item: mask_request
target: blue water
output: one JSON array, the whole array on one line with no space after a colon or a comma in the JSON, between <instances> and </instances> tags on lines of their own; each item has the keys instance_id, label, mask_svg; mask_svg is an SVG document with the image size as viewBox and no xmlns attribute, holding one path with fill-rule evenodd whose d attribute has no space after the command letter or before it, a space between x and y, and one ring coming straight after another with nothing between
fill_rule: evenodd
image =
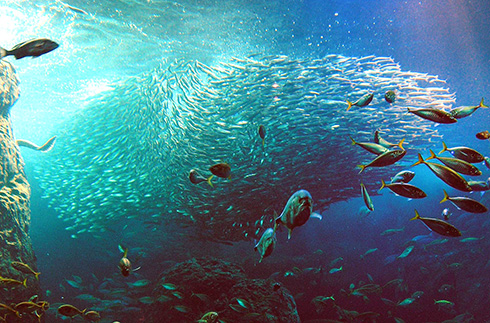
<instances>
[{"instance_id":1,"label":"blue water","mask_svg":"<svg viewBox=\"0 0 490 323\"><path fill-rule=\"evenodd\" d=\"M490 92L490 46L490 5L483 1L306 1L222 1L189 2L138 1L73 1L68 4L85 10L89 15L76 15L59 1L6 1L0 2L0 46L8 48L28 38L47 37L60 42L60 49L36 59L10 60L15 67L21 81L21 97L12 110L13 129L17 138L47 140L59 126L77 112L84 100L114 82L149 71L157 66L162 57L181 57L200 60L209 64L228 56L243 56L251 53L280 54L296 57L322 57L331 53L359 57L369 55L390 56L406 70L438 75L457 96L456 106L475 105ZM451 204L438 204L442 197L439 180L423 164L414 168L417 174L412 184L423 188L429 197L420 201L408 201L385 190L373 199L376 210L363 218L358 214L364 202L359 198L332 204L322 212L323 220L311 219L303 227L296 229L288 242L285 231L279 232L277 248L271 256L258 265L252 241L229 246L197 241L184 230L172 224L156 227L158 234L145 235L150 229L136 219L128 220L121 231L107 232L98 240L86 235L74 240L54 210L49 208L34 174L34 166L42 155L23 149L27 174L32 186L32 223L30 231L41 274L41 285L51 303L69 303L85 308L88 304L74 297L82 293L96 293L98 287L93 277L119 279L117 265L121 256L116 246L122 241L136 247L132 251L137 259L135 266L142 266L129 281L145 278L155 282L160 273L174 264L195 257L209 255L242 265L250 277L266 278L272 275L294 294L302 322L317 319L339 319L338 312L330 308L318 313L311 301L315 296L334 296L338 307L351 311L380 313L377 322L394 322L393 316L401 318L406 322L441 322L465 313L473 315L476 322L490 322L488 291L490 268L487 264L490 244L489 214L471 214L456 210ZM437 127L451 146L463 145L476 149L486 156L490 155L490 142L474 139L477 132L490 129L490 112L481 108L473 115L449 126L443 125ZM409 221L417 207L422 216L438 217L445 206L453 211L452 223L462 231L465 237L477 237L481 240L466 243L450 238L446 243L424 247L428 242L443 238L431 232L419 221ZM357 287L369 281L368 273L380 286L395 278L403 278L403 286L385 289L382 295L368 294L366 299L341 294L352 283ZM384 304L381 297L398 302L410 297L417 290L425 293L411 305L394 307ZM449 194L470 196L490 207L489 194L463 193L450 189ZM110 321L136 322L137 318L122 311L118 315L110 314ZM84 290L71 287L65 281L79 275L84 281ZM341 272L328 275L329 262L338 257L344 258L333 267L344 266ZM416 247L407 258L396 259L410 243ZM390 236L381 236L382 231L393 228L404 228L403 232ZM326 272L318 275L304 273L304 268L322 268ZM455 304L450 307L439 307L433 300L449 300ZM484 180L490 176L490 170L479 164L483 174L478 180ZM285 273L295 267L302 269L302 273L286 277ZM444 283L453 286L447 293L438 291ZM360 255L373 248L378 250L361 259ZM50 313L49 323L62 320Z\"/></svg>"}]
</instances>

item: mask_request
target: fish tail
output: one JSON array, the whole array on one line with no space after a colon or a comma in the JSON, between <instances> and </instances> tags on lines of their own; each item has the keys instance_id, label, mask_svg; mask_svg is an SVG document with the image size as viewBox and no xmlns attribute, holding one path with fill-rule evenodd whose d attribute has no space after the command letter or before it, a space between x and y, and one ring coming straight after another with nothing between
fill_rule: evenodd
<instances>
[{"instance_id":1,"label":"fish tail","mask_svg":"<svg viewBox=\"0 0 490 323\"><path fill-rule=\"evenodd\" d=\"M442 203L449 200L449 197L446 191L444 190L443 189L444 194L444 198L439 202Z\"/></svg>"},{"instance_id":2,"label":"fish tail","mask_svg":"<svg viewBox=\"0 0 490 323\"><path fill-rule=\"evenodd\" d=\"M346 100L346 101L348 105L347 110L345 111L350 111L348 110L352 107L353 103L348 100Z\"/></svg>"},{"instance_id":3,"label":"fish tail","mask_svg":"<svg viewBox=\"0 0 490 323\"><path fill-rule=\"evenodd\" d=\"M368 166L364 165L357 165L357 168L358 166L361 170L360 169L359 174Z\"/></svg>"},{"instance_id":4,"label":"fish tail","mask_svg":"<svg viewBox=\"0 0 490 323\"><path fill-rule=\"evenodd\" d=\"M26 289L27 287L27 283L26 285L27 279L26 277L22 282L22 284Z\"/></svg>"},{"instance_id":5,"label":"fish tail","mask_svg":"<svg viewBox=\"0 0 490 323\"><path fill-rule=\"evenodd\" d=\"M7 56L8 53L7 52L4 48L0 47L0 59L5 58L3 57Z\"/></svg>"},{"instance_id":6,"label":"fish tail","mask_svg":"<svg viewBox=\"0 0 490 323\"><path fill-rule=\"evenodd\" d=\"M38 150L42 152L47 152L51 150L53 148L56 141L56 136L51 137L46 143L37 149Z\"/></svg>"},{"instance_id":7,"label":"fish tail","mask_svg":"<svg viewBox=\"0 0 490 323\"><path fill-rule=\"evenodd\" d=\"M266 138L262 139L262 145L264 148L265 143L265 139Z\"/></svg>"},{"instance_id":8,"label":"fish tail","mask_svg":"<svg viewBox=\"0 0 490 323\"><path fill-rule=\"evenodd\" d=\"M403 146L402 145L405 139L404 137L403 139L401 139L397 146L401 149L404 150Z\"/></svg>"},{"instance_id":9,"label":"fish tail","mask_svg":"<svg viewBox=\"0 0 490 323\"><path fill-rule=\"evenodd\" d=\"M437 157L436 156L434 152L430 149L429 149L431 156L426 159L427 160L433 159Z\"/></svg>"},{"instance_id":10,"label":"fish tail","mask_svg":"<svg viewBox=\"0 0 490 323\"><path fill-rule=\"evenodd\" d=\"M380 189L378 190L380 191L387 186L386 185L386 184L382 178L381 180L381 184L382 184Z\"/></svg>"},{"instance_id":11,"label":"fish tail","mask_svg":"<svg viewBox=\"0 0 490 323\"><path fill-rule=\"evenodd\" d=\"M420 153L418 153L418 160L414 165L413 163L412 167L418 165L422 163L426 163L425 162Z\"/></svg>"},{"instance_id":12,"label":"fish tail","mask_svg":"<svg viewBox=\"0 0 490 323\"><path fill-rule=\"evenodd\" d=\"M211 180L212 180L212 179L214 175L210 175L212 176L208 177L207 181L210 186L214 188L214 187Z\"/></svg>"},{"instance_id":13,"label":"fish tail","mask_svg":"<svg viewBox=\"0 0 490 323\"><path fill-rule=\"evenodd\" d=\"M36 272L34 273L36 280L40 281L39 280L39 274L40 276L41 272Z\"/></svg>"},{"instance_id":14,"label":"fish tail","mask_svg":"<svg viewBox=\"0 0 490 323\"><path fill-rule=\"evenodd\" d=\"M479 106L481 108L488 108L488 106L486 105L484 105L484 98L482 98L480 103Z\"/></svg>"},{"instance_id":15,"label":"fish tail","mask_svg":"<svg viewBox=\"0 0 490 323\"><path fill-rule=\"evenodd\" d=\"M351 139L352 143L351 145L356 145L356 143L354 139L350 136L348 137Z\"/></svg>"},{"instance_id":16,"label":"fish tail","mask_svg":"<svg viewBox=\"0 0 490 323\"><path fill-rule=\"evenodd\" d=\"M415 215L416 213L415 217L411 218L410 221L418 219L420 219L420 216L417 210L415 210Z\"/></svg>"},{"instance_id":17,"label":"fish tail","mask_svg":"<svg viewBox=\"0 0 490 323\"><path fill-rule=\"evenodd\" d=\"M123 258L127 258L128 250L128 248L125 248L124 251Z\"/></svg>"},{"instance_id":18,"label":"fish tail","mask_svg":"<svg viewBox=\"0 0 490 323\"><path fill-rule=\"evenodd\" d=\"M442 141L443 149L438 153L440 154L446 151L447 151L447 146L444 141Z\"/></svg>"}]
</instances>

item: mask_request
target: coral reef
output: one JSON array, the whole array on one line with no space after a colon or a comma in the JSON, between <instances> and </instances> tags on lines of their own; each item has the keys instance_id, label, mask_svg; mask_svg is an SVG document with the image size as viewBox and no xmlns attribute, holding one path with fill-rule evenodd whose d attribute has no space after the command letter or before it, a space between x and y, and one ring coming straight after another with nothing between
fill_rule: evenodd
<instances>
[{"instance_id":1,"label":"coral reef","mask_svg":"<svg viewBox=\"0 0 490 323\"><path fill-rule=\"evenodd\" d=\"M18 79L12 66L7 61L0 61L0 277L14 279L21 282L27 279L26 283L27 287L0 279L0 303L10 305L29 300L32 296L40 293L39 281L35 279L34 275L24 273L15 269L11 266L11 261L18 261L28 265L36 271L36 260L28 231L30 223L30 187L24 171L24 163L14 139L9 114L10 109L19 97ZM24 322L37 321L37 319L25 316L18 320ZM15 322L15 315L9 313L9 322ZM2 308L0 314L2 318L8 311Z\"/></svg>"},{"instance_id":2,"label":"coral reef","mask_svg":"<svg viewBox=\"0 0 490 323\"><path fill-rule=\"evenodd\" d=\"M145 319L150 322L159 322L159 318L165 317L168 322L196 322L206 313L213 311L219 313L219 320L226 322L300 322L293 297L286 288L273 280L255 279L248 279L239 266L214 258L194 258L185 262L178 264L162 273L160 281L153 291L153 297L157 301L149 306Z\"/></svg>"}]
</instances>

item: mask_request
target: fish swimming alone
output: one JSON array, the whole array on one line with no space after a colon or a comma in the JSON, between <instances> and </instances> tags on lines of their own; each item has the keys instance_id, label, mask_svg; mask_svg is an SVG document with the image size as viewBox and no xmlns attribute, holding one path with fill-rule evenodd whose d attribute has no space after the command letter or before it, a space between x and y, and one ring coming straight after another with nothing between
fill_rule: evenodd
<instances>
[{"instance_id":1,"label":"fish swimming alone","mask_svg":"<svg viewBox=\"0 0 490 323\"><path fill-rule=\"evenodd\" d=\"M363 198L364 202L366 206L370 211L374 211L374 206L372 201L364 184L362 183L360 184L361 188L361 194Z\"/></svg>"},{"instance_id":2,"label":"fish swimming alone","mask_svg":"<svg viewBox=\"0 0 490 323\"><path fill-rule=\"evenodd\" d=\"M287 202L285 207L280 216L275 219L275 223L273 232L275 233L276 229L279 224L283 224L288 230L288 239L290 239L292 231L295 228L304 225L309 219L313 212L313 200L310 193L304 189L298 191L291 195Z\"/></svg>"},{"instance_id":3,"label":"fish swimming alone","mask_svg":"<svg viewBox=\"0 0 490 323\"><path fill-rule=\"evenodd\" d=\"M457 122L457 119L453 117L450 113L446 112L446 111L433 108L429 108L413 109L407 108L409 112L414 114L422 118L438 123L445 124L449 124Z\"/></svg>"},{"instance_id":4,"label":"fish swimming alone","mask_svg":"<svg viewBox=\"0 0 490 323\"><path fill-rule=\"evenodd\" d=\"M448 148L444 141L442 141L443 147L443 149L438 153L441 154L446 151L448 151L456 158L461 159L467 162L472 163L478 163L484 161L484 157L482 154L475 150L471 148L465 147L458 147Z\"/></svg>"},{"instance_id":5,"label":"fish swimming alone","mask_svg":"<svg viewBox=\"0 0 490 323\"><path fill-rule=\"evenodd\" d=\"M259 253L261 257L259 261L260 264L262 260L263 260L263 258L267 257L272 254L273 251L275 247L277 239L276 238L274 230L272 228L268 228L263 234L254 248L255 251L259 251Z\"/></svg>"},{"instance_id":6,"label":"fish swimming alone","mask_svg":"<svg viewBox=\"0 0 490 323\"><path fill-rule=\"evenodd\" d=\"M482 98L478 106L467 106L457 107L450 110L449 112L454 118L459 119L466 117L470 115L475 112L478 108L488 108L488 106L484 105L484 99Z\"/></svg>"},{"instance_id":7,"label":"fish swimming alone","mask_svg":"<svg viewBox=\"0 0 490 323\"><path fill-rule=\"evenodd\" d=\"M451 237L457 237L461 236L461 232L456 228L452 225L442 220L433 218L428 218L420 217L420 216L417 210L415 210L415 217L411 218L410 221L418 219L422 221L430 230L435 232L441 235Z\"/></svg>"},{"instance_id":8,"label":"fish swimming alone","mask_svg":"<svg viewBox=\"0 0 490 323\"><path fill-rule=\"evenodd\" d=\"M476 134L476 138L481 140L485 140L490 139L490 131L486 130L487 131L482 131Z\"/></svg>"},{"instance_id":9,"label":"fish swimming alone","mask_svg":"<svg viewBox=\"0 0 490 323\"><path fill-rule=\"evenodd\" d=\"M426 164L433 173L447 184L452 187L459 190L467 192L473 191L472 190L467 181L459 174L450 168L446 166L433 163L425 162L420 153L418 153L418 162L412 165L412 167L423 163Z\"/></svg>"},{"instance_id":10,"label":"fish swimming alone","mask_svg":"<svg viewBox=\"0 0 490 323\"><path fill-rule=\"evenodd\" d=\"M58 43L48 39L42 38L40 39L35 39L18 44L10 50L5 49L0 47L0 59L1 59L7 56L13 55L16 59L20 59L29 56L34 57L38 57L51 51L59 47Z\"/></svg>"},{"instance_id":11,"label":"fish swimming alone","mask_svg":"<svg viewBox=\"0 0 490 323\"><path fill-rule=\"evenodd\" d=\"M477 201L467 197L449 197L449 196L445 190L443 190L444 194L444 198L439 202L442 203L446 201L449 201L459 209L467 212L474 213L484 213L488 211L488 210L484 205Z\"/></svg>"},{"instance_id":12,"label":"fish swimming alone","mask_svg":"<svg viewBox=\"0 0 490 323\"><path fill-rule=\"evenodd\" d=\"M128 252L128 248L125 248L124 251L123 257L121 258L118 266L119 266L121 273L124 277L128 277L131 272L131 268L132 266L130 261L127 257Z\"/></svg>"},{"instance_id":13,"label":"fish swimming alone","mask_svg":"<svg viewBox=\"0 0 490 323\"><path fill-rule=\"evenodd\" d=\"M394 102L395 102L396 98L396 93L392 90L388 90L385 94L384 99L385 97L386 102L390 103L390 104Z\"/></svg>"},{"instance_id":14,"label":"fish swimming alone","mask_svg":"<svg viewBox=\"0 0 490 323\"><path fill-rule=\"evenodd\" d=\"M347 101L348 105L347 112L353 106L365 107L366 106L370 104L372 100L374 95L373 93L369 93L367 94L366 94L353 103L348 100Z\"/></svg>"},{"instance_id":15,"label":"fish swimming alone","mask_svg":"<svg viewBox=\"0 0 490 323\"><path fill-rule=\"evenodd\" d=\"M263 147L265 143L266 129L264 125L260 125L258 129L258 133L260 137L262 140L262 145Z\"/></svg>"}]
</instances>

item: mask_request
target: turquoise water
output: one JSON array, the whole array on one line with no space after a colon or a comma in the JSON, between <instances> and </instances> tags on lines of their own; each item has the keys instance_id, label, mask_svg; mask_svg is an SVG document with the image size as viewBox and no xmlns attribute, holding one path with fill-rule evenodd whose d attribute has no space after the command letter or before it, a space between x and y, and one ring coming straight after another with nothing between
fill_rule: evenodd
<instances>
[{"instance_id":1,"label":"turquoise water","mask_svg":"<svg viewBox=\"0 0 490 323\"><path fill-rule=\"evenodd\" d=\"M408 322L440 322L460 316L458 321L489 321L487 292L488 214L471 214L441 201L444 189L452 196L467 196L489 207L488 193L458 191L443 183L425 165L413 166L419 152L427 159L430 149L440 152L443 140L449 147L468 146L489 157L490 141L476 139L475 134L489 129L489 111L483 108L453 124L437 124L408 113L406 107L422 108L432 104L444 109L478 104L488 92L488 8L484 2L456 1L442 4L420 1L151 1L69 2L17 1L5 1L0 4L1 47L10 48L27 38L46 37L57 41L61 47L37 59L8 59L15 67L21 81L21 97L11 111L15 137L42 143L55 134L58 138L55 148L46 154L22 149L32 190L32 239L47 300L52 304L67 303L99 310L104 322L141 322L152 305L144 303L162 271L194 257L213 256L242 266L250 278L274 278L293 294L301 321L328 320L348 321L347 311L372 312L380 315L350 316L353 322L395 322L395 317ZM275 252L258 264L259 257L252 247L283 209L290 195L301 188L311 192L314 210L322 214L323 220L312 218L287 240L286 230L279 228ZM350 143L349 135L361 142L372 141L375 129L393 143L405 138L406 156L394 166L360 172L356 165L368 163L375 156ZM423 189L428 198L411 201L378 188L402 168L416 172L412 184ZM462 232L462 238L446 238L431 232L419 221L410 221L416 208L422 216L440 219L443 208L449 208L453 215L447 220ZM224 161L232 166L232 181L214 177L214 189L204 182L195 186L187 179L193 167L208 178L210 165ZM117 245L127 246L134 266L142 268L125 279L116 267L122 255ZM226 311L215 303L214 307L172 313L183 322L196 322L206 310ZM373 199L375 210L367 215L358 187L363 181ZM347 111L346 100L354 101L367 93L375 93L372 104ZM351 293L364 284L384 286L381 292ZM476 163L483 175L469 179L487 181L490 171L483 163ZM392 105L383 100L386 90L396 90L397 100ZM147 278L152 283L139 289L126 284ZM268 129L263 146L256 129L261 123ZM333 296L336 303L318 302L318 296ZM63 320L50 309L47 322ZM80 286L69 285L74 275L82 278ZM408 256L397 258L409 245L414 247ZM388 229L401 229L396 233L380 235ZM87 301L86 293L98 299ZM441 299L452 303L434 303Z\"/></svg>"}]
</instances>

